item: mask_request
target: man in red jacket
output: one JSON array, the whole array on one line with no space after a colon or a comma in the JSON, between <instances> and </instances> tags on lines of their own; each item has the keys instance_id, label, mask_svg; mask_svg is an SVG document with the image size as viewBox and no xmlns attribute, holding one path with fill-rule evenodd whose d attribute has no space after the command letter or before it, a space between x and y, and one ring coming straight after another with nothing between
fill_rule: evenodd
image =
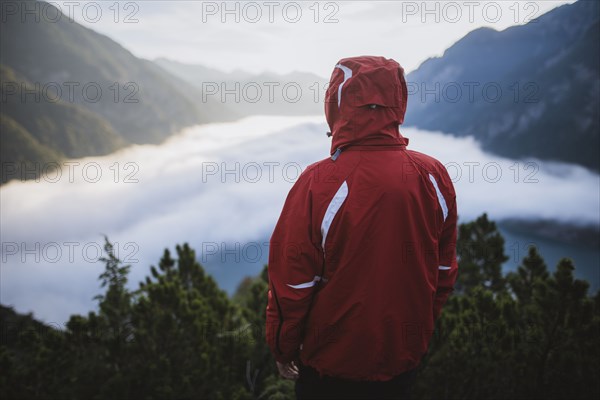
<instances>
[{"instance_id":1,"label":"man in red jacket","mask_svg":"<svg viewBox=\"0 0 600 400\"><path fill-rule=\"evenodd\" d=\"M408 140L399 133L407 105L407 90L403 69L396 61L380 57L362 56L340 60L334 68L326 94L325 111L332 138L331 157L311 165L302 173L289 193L270 242L267 320L267 340L283 376L296 380L296 393L299 398L368 398L406 395L416 368L425 352L434 329L434 322L453 287L458 271L456 256L457 213L455 191L444 165L430 156L407 149Z\"/></svg>"}]
</instances>

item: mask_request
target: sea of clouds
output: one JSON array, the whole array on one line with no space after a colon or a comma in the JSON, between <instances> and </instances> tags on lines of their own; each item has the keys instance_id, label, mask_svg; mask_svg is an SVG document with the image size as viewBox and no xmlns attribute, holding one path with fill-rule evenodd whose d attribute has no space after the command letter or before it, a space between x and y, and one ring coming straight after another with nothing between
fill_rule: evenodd
<instances>
[{"instance_id":1,"label":"sea of clouds","mask_svg":"<svg viewBox=\"0 0 600 400\"><path fill-rule=\"evenodd\" d=\"M120 258L132 265L129 284L133 287L147 275L149 266L157 263L164 249L188 241L199 253L221 251L224 243L239 243L225 249L246 252L245 257L258 249L243 244L270 236L288 191L304 167L329 155L330 140L324 135L328 129L323 117L289 117L255 116L231 123L210 124L189 128L162 144L133 146L108 156L73 160L38 180L13 181L0 188L2 238L0 282L0 302L23 312L32 311L37 318L60 325L73 313L85 314L94 307L93 296L101 292L97 278L104 266L99 260L104 234L113 242ZM588 225L599 224L600 176L579 166L533 160L512 160L484 152L473 138L462 138L404 127L401 133L410 139L409 148L430 154L445 164L455 183L460 220L467 221L486 211L495 221L506 218L545 219Z\"/></svg>"}]
</instances>

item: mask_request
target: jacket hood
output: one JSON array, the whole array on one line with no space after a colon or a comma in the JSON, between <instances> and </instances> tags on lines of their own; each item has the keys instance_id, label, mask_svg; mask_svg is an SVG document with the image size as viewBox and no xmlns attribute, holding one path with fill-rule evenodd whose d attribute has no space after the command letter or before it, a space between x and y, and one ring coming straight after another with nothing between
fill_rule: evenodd
<instances>
[{"instance_id":1,"label":"jacket hood","mask_svg":"<svg viewBox=\"0 0 600 400\"><path fill-rule=\"evenodd\" d=\"M336 65L332 73L325 97L325 112L332 138L331 155L338 149L358 144L365 145L373 145L408 144L408 139L403 137L399 131L399 125L403 124L407 103L407 88L403 68L396 61L382 57L370 56L361 56L341 59Z\"/></svg>"}]
</instances>

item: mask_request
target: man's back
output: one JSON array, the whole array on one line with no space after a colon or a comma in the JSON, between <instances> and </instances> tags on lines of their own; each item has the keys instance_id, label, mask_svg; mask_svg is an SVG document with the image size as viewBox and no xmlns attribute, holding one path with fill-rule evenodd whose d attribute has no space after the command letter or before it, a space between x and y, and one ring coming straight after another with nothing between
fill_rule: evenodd
<instances>
[{"instance_id":1,"label":"man's back","mask_svg":"<svg viewBox=\"0 0 600 400\"><path fill-rule=\"evenodd\" d=\"M457 272L455 253L456 231L456 206L454 188L443 165L431 157L405 149L409 141L397 132L406 108L406 88L400 67L395 62L376 57L363 57L340 61L328 90L327 115L333 134L332 157L312 165L300 176L290 193L272 237L269 261L270 289L267 316L267 338L277 359L283 363L296 358L325 375L356 380L387 380L416 367L426 350L436 317L452 288Z\"/></svg>"}]
</instances>

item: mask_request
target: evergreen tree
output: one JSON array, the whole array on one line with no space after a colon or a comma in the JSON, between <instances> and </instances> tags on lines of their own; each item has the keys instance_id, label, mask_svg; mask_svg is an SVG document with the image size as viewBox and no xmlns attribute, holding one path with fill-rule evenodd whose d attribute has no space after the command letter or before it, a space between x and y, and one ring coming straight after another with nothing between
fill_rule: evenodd
<instances>
[{"instance_id":1,"label":"evergreen tree","mask_svg":"<svg viewBox=\"0 0 600 400\"><path fill-rule=\"evenodd\" d=\"M104 293L97 296L99 310L71 317L65 331L38 322L29 315L18 315L11 308L0 306L0 398L5 399L105 399L128 398L152 399L175 398L222 399L294 399L293 382L280 378L265 340L265 318L268 282L266 266L258 277L245 279L231 300L198 263L196 253L186 244L176 247L176 258L166 249L158 264L134 292L126 287L130 267L118 260L107 238L105 244L104 271L99 277ZM420 367L414 398L499 398L526 398L571 399L600 397L600 385L596 375L600 367L600 291L591 298L588 283L574 278L574 265L570 259L561 259L552 275L536 248L531 247L517 270L503 277L499 269L505 260L504 241L493 222L484 215L460 227L458 244L459 276L456 293L450 297L440 316L429 350Z\"/></svg>"},{"instance_id":2,"label":"evergreen tree","mask_svg":"<svg viewBox=\"0 0 600 400\"><path fill-rule=\"evenodd\" d=\"M459 274L455 288L458 293L466 293L480 285L495 292L502 290L504 285L501 269L502 264L508 259L504 252L504 239L498 231L495 223L489 220L486 212L474 221L467 223L460 224L458 229L457 248L457 255L459 266Z\"/></svg>"},{"instance_id":3,"label":"evergreen tree","mask_svg":"<svg viewBox=\"0 0 600 400\"><path fill-rule=\"evenodd\" d=\"M178 260L173 260L166 249L157 269L152 267L152 277L140 286L133 309L132 325L136 334L132 347L136 356L133 362L134 377L132 394L146 398L217 398L250 397L245 385L245 368L249 353L249 343L242 337L239 329L245 323L239 310L218 287L212 278L206 275L198 262L194 251L187 244L176 247Z\"/></svg>"},{"instance_id":4,"label":"evergreen tree","mask_svg":"<svg viewBox=\"0 0 600 400\"><path fill-rule=\"evenodd\" d=\"M545 262L539 254L535 246L530 246L528 250L528 256L523 259L522 265L518 267L517 272L509 272L507 275L507 281L512 291L519 301L521 305L531 304L533 294L534 286L548 279L548 274Z\"/></svg>"},{"instance_id":5,"label":"evergreen tree","mask_svg":"<svg viewBox=\"0 0 600 400\"><path fill-rule=\"evenodd\" d=\"M268 267L265 265L261 273L256 278L247 278L242 281L236 291L234 299L242 308L246 319L250 324L252 336L252 351L247 372L247 377L253 393L261 398L270 399L291 399L295 398L292 381L280 379L274 359L266 342L265 331L268 284Z\"/></svg>"},{"instance_id":6,"label":"evergreen tree","mask_svg":"<svg viewBox=\"0 0 600 400\"><path fill-rule=\"evenodd\" d=\"M466 237L477 238L488 246L484 252L470 252L478 246L474 243L460 249L459 275L466 259L467 276L463 278L462 292L450 298L437 323L437 329L421 368L416 390L417 398L496 398L500 399L519 398L547 398L552 399L599 398L600 388L595 377L600 364L600 346L597 339L600 332L600 320L598 302L599 293L593 299L587 295L588 283L573 278L574 267L571 260L565 258L559 262L553 275L548 274L544 261L533 246L516 273L509 273L506 279L497 279L494 260L504 259L498 233L484 215L473 222L460 227L463 244ZM482 282L477 282L474 276L479 276Z\"/></svg>"}]
</instances>

